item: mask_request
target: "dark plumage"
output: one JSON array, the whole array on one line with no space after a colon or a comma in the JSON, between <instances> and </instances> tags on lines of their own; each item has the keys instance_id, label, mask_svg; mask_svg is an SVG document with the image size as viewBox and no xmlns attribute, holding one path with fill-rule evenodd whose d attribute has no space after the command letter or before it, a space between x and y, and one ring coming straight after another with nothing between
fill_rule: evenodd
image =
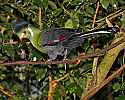
<instances>
[{"instance_id":1,"label":"dark plumage","mask_svg":"<svg viewBox=\"0 0 125 100\"><path fill-rule=\"evenodd\" d=\"M97 35L95 34L107 34L114 33L120 30L116 27L109 27L107 28L97 29L97 30L86 32L82 32L78 30L74 29L62 28L53 28L48 30L41 33L42 37L42 45L45 50L51 59L55 59L57 56L58 55L64 56L65 55L65 51L67 50L67 54L69 54L72 49L77 47L81 45L81 44L85 42L83 41L87 38L92 37Z\"/></svg>"},{"instance_id":2,"label":"dark plumage","mask_svg":"<svg viewBox=\"0 0 125 100\"><path fill-rule=\"evenodd\" d=\"M54 28L46 30L42 32L40 32L40 30L34 27L27 22L22 19L21 19L12 23L12 27L14 32L20 37L20 35L22 39L24 35L25 38L27 37L30 40L34 47L40 51L48 54L49 58L53 60L57 58L58 55L64 56L68 54L69 54L72 49L77 47L81 45L84 41L85 39L91 37L96 36L96 34L107 34L114 33L119 31L119 28L115 27L111 27L99 29L93 31L85 32L81 32L81 31L76 29L62 28ZM22 32L23 27L24 29ZM25 33L24 31L25 29ZM22 33L23 35L21 35Z\"/></svg>"}]
</instances>

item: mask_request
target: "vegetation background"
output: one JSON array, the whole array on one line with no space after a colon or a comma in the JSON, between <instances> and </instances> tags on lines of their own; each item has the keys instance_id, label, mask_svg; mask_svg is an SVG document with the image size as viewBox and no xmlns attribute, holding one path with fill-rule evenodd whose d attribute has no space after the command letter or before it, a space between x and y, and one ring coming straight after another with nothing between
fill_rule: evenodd
<instances>
[{"instance_id":1,"label":"vegetation background","mask_svg":"<svg viewBox=\"0 0 125 100\"><path fill-rule=\"evenodd\" d=\"M110 47L111 44L119 40L124 37L125 9L125 0L18 0L14 1L10 0L0 0L0 100L8 100L6 99L14 100L46 100L48 97L48 100L79 100L86 96L89 89L90 90L94 87L112 74L124 64L125 54L124 50L125 46L124 42L123 42L106 52L104 52L97 57L94 57L95 52L101 52L104 47ZM83 57L79 64L69 64L69 69L67 73L64 69L64 64L58 64L58 66L50 70L47 65L37 64L26 64L26 62L22 64L20 61L35 61L34 62L46 60L47 56L37 50L28 42L24 42L20 41L18 37L12 32L11 25L12 21L16 19L13 12L16 9L23 14L21 17L28 21L33 25L38 28L42 30L47 29L53 27L61 27L81 29L83 31L88 31L94 29L110 26L118 26L121 30L121 32L117 34L109 36L102 36L91 39L87 39L83 45L71 51L70 56L69 54L68 59L75 59L79 56L85 53L91 55L91 57ZM114 79L107 84L99 91L93 96L90 96L91 100L125 100L125 74L124 70L121 74ZM17 65L15 64L11 65L14 61L19 61Z\"/></svg>"}]
</instances>

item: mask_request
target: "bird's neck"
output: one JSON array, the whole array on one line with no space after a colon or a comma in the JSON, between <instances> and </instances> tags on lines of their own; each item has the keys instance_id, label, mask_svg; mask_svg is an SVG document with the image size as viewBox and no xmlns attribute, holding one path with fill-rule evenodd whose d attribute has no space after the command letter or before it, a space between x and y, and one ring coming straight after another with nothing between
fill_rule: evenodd
<instances>
[{"instance_id":1,"label":"bird's neck","mask_svg":"<svg viewBox=\"0 0 125 100\"><path fill-rule=\"evenodd\" d=\"M30 35L29 39L34 47L38 50L44 53L45 53L45 52L41 45L42 45L42 40L41 33L40 29L39 29L35 27L28 27L29 33L30 31Z\"/></svg>"},{"instance_id":2,"label":"bird's neck","mask_svg":"<svg viewBox=\"0 0 125 100\"><path fill-rule=\"evenodd\" d=\"M28 29L29 32L30 32L30 35L32 38L35 35L35 33L38 33L33 30L33 29L31 29L31 27L26 28ZM35 33L34 33L35 32Z\"/></svg>"}]
</instances>

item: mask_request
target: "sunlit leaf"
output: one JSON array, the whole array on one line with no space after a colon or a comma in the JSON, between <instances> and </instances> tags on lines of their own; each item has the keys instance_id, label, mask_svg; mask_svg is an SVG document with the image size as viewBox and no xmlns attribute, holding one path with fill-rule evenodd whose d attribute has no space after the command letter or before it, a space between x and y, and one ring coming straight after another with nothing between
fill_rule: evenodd
<instances>
[{"instance_id":1,"label":"sunlit leaf","mask_svg":"<svg viewBox=\"0 0 125 100\"><path fill-rule=\"evenodd\" d=\"M124 100L125 98L125 96L123 95L117 97L116 96L114 100Z\"/></svg>"},{"instance_id":2,"label":"sunlit leaf","mask_svg":"<svg viewBox=\"0 0 125 100\"><path fill-rule=\"evenodd\" d=\"M73 28L73 23L72 19L68 19L66 23L65 24L65 28Z\"/></svg>"},{"instance_id":3,"label":"sunlit leaf","mask_svg":"<svg viewBox=\"0 0 125 100\"><path fill-rule=\"evenodd\" d=\"M107 9L107 8L109 5L109 0L100 0L101 4L102 4L103 8Z\"/></svg>"},{"instance_id":4,"label":"sunlit leaf","mask_svg":"<svg viewBox=\"0 0 125 100\"><path fill-rule=\"evenodd\" d=\"M116 92L120 90L121 86L119 83L115 83L113 86L114 92Z\"/></svg>"}]
</instances>

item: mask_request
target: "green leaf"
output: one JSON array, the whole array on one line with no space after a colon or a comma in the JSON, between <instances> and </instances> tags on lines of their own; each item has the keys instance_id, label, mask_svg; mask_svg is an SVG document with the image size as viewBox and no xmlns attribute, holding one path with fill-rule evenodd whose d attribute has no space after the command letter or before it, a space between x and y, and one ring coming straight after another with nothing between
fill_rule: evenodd
<instances>
[{"instance_id":1,"label":"green leaf","mask_svg":"<svg viewBox=\"0 0 125 100\"><path fill-rule=\"evenodd\" d=\"M115 83L113 86L114 92L116 92L120 90L121 85L119 83Z\"/></svg>"},{"instance_id":2,"label":"green leaf","mask_svg":"<svg viewBox=\"0 0 125 100\"><path fill-rule=\"evenodd\" d=\"M71 16L71 18L67 20L67 22L65 24L65 28L78 28L79 26L79 17L78 19L77 14L73 14L75 15ZM71 13L71 15L72 15L72 14Z\"/></svg>"},{"instance_id":3,"label":"green leaf","mask_svg":"<svg viewBox=\"0 0 125 100\"><path fill-rule=\"evenodd\" d=\"M33 0L33 4L34 4L45 9L45 11L48 7L48 0Z\"/></svg>"},{"instance_id":4,"label":"green leaf","mask_svg":"<svg viewBox=\"0 0 125 100\"><path fill-rule=\"evenodd\" d=\"M72 84L67 85L65 89L67 90L65 91L68 91L71 95L72 93L81 94L82 90L80 86L75 83L70 83Z\"/></svg>"},{"instance_id":5,"label":"green leaf","mask_svg":"<svg viewBox=\"0 0 125 100\"><path fill-rule=\"evenodd\" d=\"M103 8L107 9L107 8L109 5L109 0L100 0L100 2Z\"/></svg>"},{"instance_id":6,"label":"green leaf","mask_svg":"<svg viewBox=\"0 0 125 100\"><path fill-rule=\"evenodd\" d=\"M54 96L54 100L62 100L62 91L60 87L58 88L57 88Z\"/></svg>"},{"instance_id":7,"label":"green leaf","mask_svg":"<svg viewBox=\"0 0 125 100\"><path fill-rule=\"evenodd\" d=\"M47 69L46 68L43 68L35 70L35 72L37 80L40 80L44 78L47 71Z\"/></svg>"},{"instance_id":8,"label":"green leaf","mask_svg":"<svg viewBox=\"0 0 125 100\"><path fill-rule=\"evenodd\" d=\"M57 7L55 3L56 2L50 1L48 1L48 5L53 9L57 9Z\"/></svg>"},{"instance_id":9,"label":"green leaf","mask_svg":"<svg viewBox=\"0 0 125 100\"><path fill-rule=\"evenodd\" d=\"M10 57L14 58L15 57L15 53L14 46L6 45L4 46L3 47L3 51Z\"/></svg>"},{"instance_id":10,"label":"green leaf","mask_svg":"<svg viewBox=\"0 0 125 100\"><path fill-rule=\"evenodd\" d=\"M59 9L54 10L52 13L52 14L54 17L58 17L62 12L63 10L59 8Z\"/></svg>"},{"instance_id":11,"label":"green leaf","mask_svg":"<svg viewBox=\"0 0 125 100\"><path fill-rule=\"evenodd\" d=\"M72 19L68 19L66 23L65 24L65 28L73 28L73 23Z\"/></svg>"},{"instance_id":12,"label":"green leaf","mask_svg":"<svg viewBox=\"0 0 125 100\"><path fill-rule=\"evenodd\" d=\"M45 9L45 11L48 7L48 0L41 0L42 2L42 4Z\"/></svg>"},{"instance_id":13,"label":"green leaf","mask_svg":"<svg viewBox=\"0 0 125 100\"><path fill-rule=\"evenodd\" d=\"M115 100L125 100L125 96L123 95L124 96L115 97Z\"/></svg>"},{"instance_id":14,"label":"green leaf","mask_svg":"<svg viewBox=\"0 0 125 100\"><path fill-rule=\"evenodd\" d=\"M120 20L121 20L122 24L125 25L125 16L122 16Z\"/></svg>"},{"instance_id":15,"label":"green leaf","mask_svg":"<svg viewBox=\"0 0 125 100\"><path fill-rule=\"evenodd\" d=\"M110 0L110 4L114 7L117 7L118 5L118 0Z\"/></svg>"},{"instance_id":16,"label":"green leaf","mask_svg":"<svg viewBox=\"0 0 125 100\"><path fill-rule=\"evenodd\" d=\"M79 17L78 19L77 13L73 15L75 16L72 17L73 23L73 28L78 28L79 26Z\"/></svg>"},{"instance_id":17,"label":"green leaf","mask_svg":"<svg viewBox=\"0 0 125 100\"><path fill-rule=\"evenodd\" d=\"M0 80L2 80L6 78L6 75L3 73L4 70L2 68L0 68ZM1 66L0 66L1 67ZM3 66L2 67L3 67Z\"/></svg>"}]
</instances>

